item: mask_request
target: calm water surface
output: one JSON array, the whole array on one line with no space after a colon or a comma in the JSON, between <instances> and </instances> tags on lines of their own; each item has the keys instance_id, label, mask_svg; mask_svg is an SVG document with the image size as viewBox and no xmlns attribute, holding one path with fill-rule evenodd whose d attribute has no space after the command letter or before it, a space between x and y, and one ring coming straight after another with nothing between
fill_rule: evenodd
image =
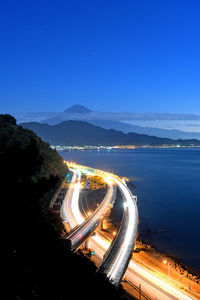
<instances>
[{"instance_id":1,"label":"calm water surface","mask_svg":"<svg viewBox=\"0 0 200 300\"><path fill-rule=\"evenodd\" d=\"M125 176L131 178L136 187L134 192L138 197L138 206L140 221L140 233L143 239L144 239L158 249L176 257L181 261L200 272L200 170L200 149L161 149L136 149L134 150L123 150L79 151L61 152L62 156L67 160L71 160L76 162L82 164L113 172L121 176Z\"/></svg>"}]
</instances>

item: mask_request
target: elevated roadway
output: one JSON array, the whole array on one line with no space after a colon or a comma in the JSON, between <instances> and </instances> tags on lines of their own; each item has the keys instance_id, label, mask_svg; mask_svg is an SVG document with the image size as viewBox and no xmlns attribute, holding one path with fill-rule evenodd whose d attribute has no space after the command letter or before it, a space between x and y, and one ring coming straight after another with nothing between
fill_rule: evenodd
<instances>
[{"instance_id":1,"label":"elevated roadway","mask_svg":"<svg viewBox=\"0 0 200 300\"><path fill-rule=\"evenodd\" d=\"M78 165L75 165L78 169L86 173L99 175L103 177L110 187L110 190L97 210L75 230L72 233L67 239L71 242L71 249L76 250L92 233L97 227L100 221L100 218L104 217L108 205L112 205L116 196L116 191L114 188L113 182L116 184L120 191L123 199L124 210L122 222L120 228L117 235L110 248L106 253L102 264L100 268L100 272L103 272L115 286L119 285L124 274L126 270L133 251L135 241L137 232L138 218L138 214L136 202L136 197L134 197L128 188L124 180L113 174L95 169L90 168ZM77 215L78 212L72 211L71 214ZM76 208L80 210L77 205Z\"/></svg>"},{"instance_id":2,"label":"elevated roadway","mask_svg":"<svg viewBox=\"0 0 200 300\"><path fill-rule=\"evenodd\" d=\"M137 233L138 218L138 214L136 202L136 197L132 195L125 182L121 181L114 177L114 179L121 193L123 200L124 209L123 216L120 228L117 235L109 248L105 254L103 261L100 267L100 271L106 274L109 279L115 286L119 285L124 274L127 268L130 258L131 258Z\"/></svg>"},{"instance_id":3,"label":"elevated roadway","mask_svg":"<svg viewBox=\"0 0 200 300\"><path fill-rule=\"evenodd\" d=\"M99 206L92 215L88 218L70 234L67 238L67 239L70 243L71 249L73 250L77 250L86 240L96 229L102 220L107 214L112 206L115 200L116 196L116 187L115 183L111 180L106 179L107 181L108 189L106 195L103 200ZM72 210L73 214L77 215L80 211L79 206L75 208L79 211L77 212L76 213L74 209Z\"/></svg>"}]
</instances>

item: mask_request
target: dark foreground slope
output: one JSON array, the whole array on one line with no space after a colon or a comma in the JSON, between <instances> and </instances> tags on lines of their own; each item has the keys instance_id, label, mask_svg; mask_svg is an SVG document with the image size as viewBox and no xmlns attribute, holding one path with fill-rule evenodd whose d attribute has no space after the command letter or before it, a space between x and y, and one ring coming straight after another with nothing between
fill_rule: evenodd
<instances>
[{"instance_id":1,"label":"dark foreground slope","mask_svg":"<svg viewBox=\"0 0 200 300\"><path fill-rule=\"evenodd\" d=\"M19 299L23 300L38 299L66 299L119 299L121 294L121 290L116 291L103 276L97 275L95 266L90 261L85 258L69 252L64 239L60 239L60 234L64 229L60 220L55 217L48 208L48 204L54 191L68 170L60 156L32 132L16 125L15 119L8 115L0 115L0 141L1 207L0 230L1 245L0 251L1 289L0 291L1 299Z\"/></svg>"},{"instance_id":2,"label":"dark foreground slope","mask_svg":"<svg viewBox=\"0 0 200 300\"><path fill-rule=\"evenodd\" d=\"M53 145L79 146L90 145L98 146L99 145L113 146L118 145L134 145L139 146L148 145L157 146L166 144L167 145L200 145L200 141L195 139L187 140L174 140L166 138L160 138L143 134L131 133L126 134L120 131L112 130L113 129L108 130L85 122L79 121L65 121L61 123L56 125L41 124L36 122L24 123L20 124L25 128L31 129L44 140L48 142Z\"/></svg>"}]
</instances>

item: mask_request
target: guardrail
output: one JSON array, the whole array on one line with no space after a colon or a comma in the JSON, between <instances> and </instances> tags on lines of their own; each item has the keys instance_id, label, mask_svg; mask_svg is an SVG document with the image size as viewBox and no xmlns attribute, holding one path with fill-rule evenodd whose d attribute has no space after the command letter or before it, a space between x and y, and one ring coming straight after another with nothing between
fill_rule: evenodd
<instances>
[{"instance_id":1,"label":"guardrail","mask_svg":"<svg viewBox=\"0 0 200 300\"><path fill-rule=\"evenodd\" d=\"M131 282L125 279L121 280L125 283L126 283L132 287L136 292L136 296L138 297L138 300L153 300L147 296L141 289L141 284L139 287L135 285ZM132 296L133 296L130 292L126 290L126 292Z\"/></svg>"}]
</instances>

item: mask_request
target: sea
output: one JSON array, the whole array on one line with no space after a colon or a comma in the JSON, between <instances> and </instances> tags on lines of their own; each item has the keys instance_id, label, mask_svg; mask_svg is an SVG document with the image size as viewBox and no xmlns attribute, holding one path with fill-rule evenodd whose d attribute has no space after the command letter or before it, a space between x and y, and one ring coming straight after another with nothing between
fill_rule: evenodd
<instances>
[{"instance_id":1,"label":"sea","mask_svg":"<svg viewBox=\"0 0 200 300\"><path fill-rule=\"evenodd\" d=\"M137 200L139 215L139 237L144 241L150 244L158 250L166 253L200 273L200 148L152 149L144 148L142 149L113 149L91 150L73 150L59 153L67 160L73 161L77 163L112 172L120 176L128 177L133 185L130 185L133 194L137 195Z\"/></svg>"}]
</instances>

